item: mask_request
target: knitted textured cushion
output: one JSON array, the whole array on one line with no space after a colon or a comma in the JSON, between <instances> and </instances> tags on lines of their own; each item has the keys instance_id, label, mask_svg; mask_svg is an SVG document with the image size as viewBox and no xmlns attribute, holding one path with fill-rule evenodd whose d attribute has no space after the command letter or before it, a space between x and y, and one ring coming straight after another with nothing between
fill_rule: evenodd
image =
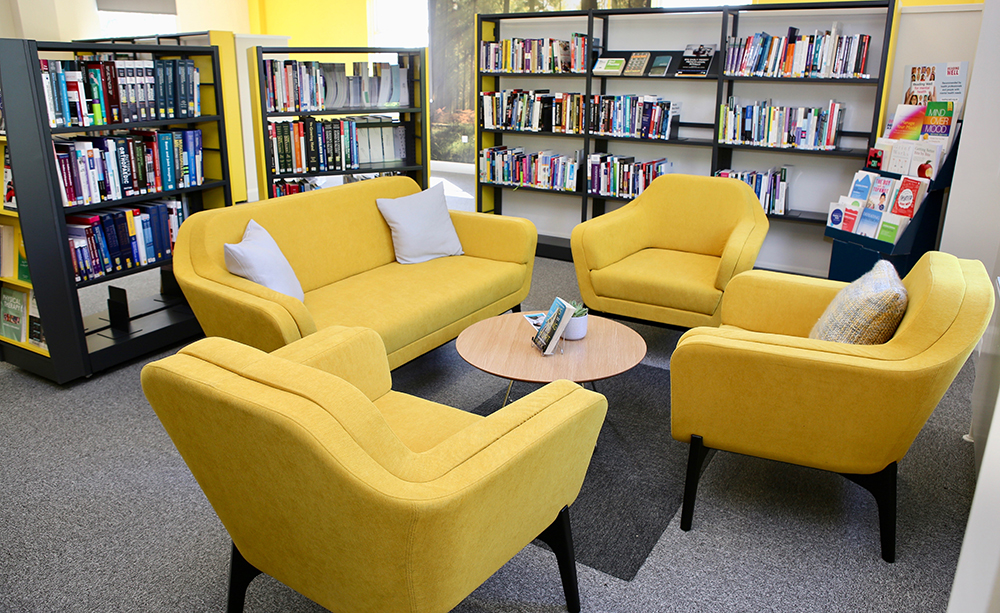
<instances>
[{"instance_id":1,"label":"knitted textured cushion","mask_svg":"<svg viewBox=\"0 0 1000 613\"><path fill-rule=\"evenodd\" d=\"M905 312L907 304L907 293L893 265L886 260L879 260L872 270L842 289L834 298L812 329L809 338L855 344L881 344L891 339Z\"/></svg>"}]
</instances>

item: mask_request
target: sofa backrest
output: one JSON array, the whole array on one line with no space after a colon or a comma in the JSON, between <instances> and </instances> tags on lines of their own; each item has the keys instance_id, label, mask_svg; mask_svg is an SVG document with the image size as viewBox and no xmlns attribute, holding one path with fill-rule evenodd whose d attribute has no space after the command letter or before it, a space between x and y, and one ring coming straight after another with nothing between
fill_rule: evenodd
<instances>
[{"instance_id":1,"label":"sofa backrest","mask_svg":"<svg viewBox=\"0 0 1000 613\"><path fill-rule=\"evenodd\" d=\"M376 198L397 198L421 191L417 183L408 177L386 177L220 209L207 210L191 216L182 226L190 236L190 258L194 271L200 276L221 281L227 276L223 247L224 243L239 243L248 223L252 218L270 233L291 265L305 292L389 263L395 260L390 229L376 207Z\"/></svg>"},{"instance_id":2,"label":"sofa backrest","mask_svg":"<svg viewBox=\"0 0 1000 613\"><path fill-rule=\"evenodd\" d=\"M649 247L675 250L708 255L721 256L729 238L738 224L746 220L753 221L753 211L749 208L762 206L748 185L735 179L677 174L669 174L656 178L635 201L636 205L648 209L646 229Z\"/></svg>"}]
</instances>

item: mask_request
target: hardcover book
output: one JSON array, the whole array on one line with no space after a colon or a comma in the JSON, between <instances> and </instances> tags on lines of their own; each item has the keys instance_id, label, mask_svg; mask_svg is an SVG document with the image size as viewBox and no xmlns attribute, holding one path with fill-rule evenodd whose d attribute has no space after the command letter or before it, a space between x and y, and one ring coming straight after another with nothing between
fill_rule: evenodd
<instances>
[{"instance_id":1,"label":"hardcover book","mask_svg":"<svg viewBox=\"0 0 1000 613\"><path fill-rule=\"evenodd\" d=\"M888 210L891 205L891 198L895 184L895 180L888 177L880 177L875 180L865 206L868 208L882 212Z\"/></svg>"},{"instance_id":2,"label":"hardcover book","mask_svg":"<svg viewBox=\"0 0 1000 613\"><path fill-rule=\"evenodd\" d=\"M677 76L706 76L711 66L717 46L717 44L688 44L685 49L677 72Z\"/></svg>"},{"instance_id":3,"label":"hardcover book","mask_svg":"<svg viewBox=\"0 0 1000 613\"><path fill-rule=\"evenodd\" d=\"M648 74L651 77L662 77L667 76L669 67L673 57L669 55L661 55L654 58Z\"/></svg>"},{"instance_id":4,"label":"hardcover book","mask_svg":"<svg viewBox=\"0 0 1000 613\"><path fill-rule=\"evenodd\" d=\"M866 208L861 211L861 215L855 233L861 236L872 238L876 237L880 223L881 223L882 213L874 209Z\"/></svg>"},{"instance_id":5,"label":"hardcover book","mask_svg":"<svg viewBox=\"0 0 1000 613\"><path fill-rule=\"evenodd\" d=\"M912 218L919 206L929 180L904 176L900 181L899 188L893 201L891 213L909 218Z\"/></svg>"},{"instance_id":6,"label":"hardcover book","mask_svg":"<svg viewBox=\"0 0 1000 613\"><path fill-rule=\"evenodd\" d=\"M596 63L593 70L593 75L606 76L617 76L621 74L625 67L627 61L623 58L599 58Z\"/></svg>"},{"instance_id":7,"label":"hardcover book","mask_svg":"<svg viewBox=\"0 0 1000 613\"><path fill-rule=\"evenodd\" d=\"M631 55L625 67L624 72L625 76L643 76L650 57L650 52L634 52Z\"/></svg>"},{"instance_id":8,"label":"hardcover book","mask_svg":"<svg viewBox=\"0 0 1000 613\"><path fill-rule=\"evenodd\" d=\"M927 106L903 104L898 105L892 121L891 127L887 130L884 136L888 138L902 140L919 140L924 121Z\"/></svg>"}]
</instances>

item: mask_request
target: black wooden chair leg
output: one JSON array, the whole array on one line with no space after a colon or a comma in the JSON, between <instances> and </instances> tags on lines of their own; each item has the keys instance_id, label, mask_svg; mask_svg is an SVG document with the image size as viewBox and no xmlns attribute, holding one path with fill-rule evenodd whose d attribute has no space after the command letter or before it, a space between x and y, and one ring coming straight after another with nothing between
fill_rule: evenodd
<instances>
[{"instance_id":1,"label":"black wooden chair leg","mask_svg":"<svg viewBox=\"0 0 1000 613\"><path fill-rule=\"evenodd\" d=\"M882 557L886 562L893 563L895 558L897 500L897 463L893 462L880 472L866 475L848 474L843 474L844 477L861 486L873 495L877 503Z\"/></svg>"},{"instance_id":2,"label":"black wooden chair leg","mask_svg":"<svg viewBox=\"0 0 1000 613\"><path fill-rule=\"evenodd\" d=\"M233 543L232 547L227 609L227 613L242 613L244 609L246 591L251 581L262 572L247 562Z\"/></svg>"},{"instance_id":3,"label":"black wooden chair leg","mask_svg":"<svg viewBox=\"0 0 1000 613\"><path fill-rule=\"evenodd\" d=\"M571 532L569 512L568 507L564 507L559 513L555 521L539 535L538 539L547 544L556 555L564 590L568 612L573 613L579 613L581 608L575 561L574 549Z\"/></svg>"},{"instance_id":4,"label":"black wooden chair leg","mask_svg":"<svg viewBox=\"0 0 1000 613\"><path fill-rule=\"evenodd\" d=\"M686 532L691 529L695 499L702 466L709 450L703 443L703 438L698 435L692 435L690 445L682 507L681 522L681 529Z\"/></svg>"}]
</instances>

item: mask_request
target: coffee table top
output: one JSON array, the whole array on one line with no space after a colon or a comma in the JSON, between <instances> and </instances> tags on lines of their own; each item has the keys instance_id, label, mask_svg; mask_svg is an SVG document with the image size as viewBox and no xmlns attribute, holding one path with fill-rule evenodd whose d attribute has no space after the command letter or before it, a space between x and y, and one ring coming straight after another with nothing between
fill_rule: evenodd
<instances>
[{"instance_id":1,"label":"coffee table top","mask_svg":"<svg viewBox=\"0 0 1000 613\"><path fill-rule=\"evenodd\" d=\"M561 339L553 355L545 356L531 343L535 330L521 313L509 313L481 321L465 329L457 338L456 347L462 358L480 370L511 380L540 383L546 383L561 379L566 379L579 383L604 379L621 373L637 365L646 354L646 344L640 335L630 328L612 320L589 314L587 335L582 340L570 341Z\"/></svg>"}]
</instances>

